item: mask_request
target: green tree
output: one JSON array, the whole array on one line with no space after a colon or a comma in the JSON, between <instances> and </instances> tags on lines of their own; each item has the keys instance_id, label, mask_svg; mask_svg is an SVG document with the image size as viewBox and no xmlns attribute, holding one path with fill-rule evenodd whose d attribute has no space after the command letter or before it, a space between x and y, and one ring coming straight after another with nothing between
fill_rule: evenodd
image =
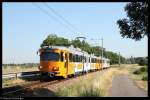
<instances>
[{"instance_id":1,"label":"green tree","mask_svg":"<svg viewBox=\"0 0 150 100\"><path fill-rule=\"evenodd\" d=\"M110 59L110 63L113 64L117 64L118 62L119 55L116 53L110 51L106 51L105 48L103 48L99 46L92 46L87 43L88 42L82 41L81 41L78 39L73 40L69 41L69 40L62 37L58 37L58 36L54 34L50 34L43 42L41 45L41 47L46 46L56 45L59 46L66 46L73 45L76 49L77 47L80 48L82 50L83 50L89 53L89 54L93 54L93 52L95 56L101 56L102 52L102 48L103 50L103 56ZM121 63L125 62L125 58L121 56L120 55L121 61Z\"/></svg>"},{"instance_id":2,"label":"green tree","mask_svg":"<svg viewBox=\"0 0 150 100\"><path fill-rule=\"evenodd\" d=\"M136 57L135 60L136 63L142 66L147 65L148 65L148 61L147 57Z\"/></svg>"},{"instance_id":3,"label":"green tree","mask_svg":"<svg viewBox=\"0 0 150 100\"><path fill-rule=\"evenodd\" d=\"M70 44L69 40L62 37L57 37L57 35L53 34L52 34L48 35L48 36L43 42L41 45L41 47L46 46L56 45L59 46L69 46Z\"/></svg>"},{"instance_id":4,"label":"green tree","mask_svg":"<svg viewBox=\"0 0 150 100\"><path fill-rule=\"evenodd\" d=\"M130 2L132 3L128 3L125 7L125 10L127 14L128 19L120 19L117 21L117 25L118 24L120 29L120 33L122 37L125 37L133 39L137 41L137 40L141 40L141 37L142 39L145 35L148 36L148 3L146 2Z\"/></svg>"},{"instance_id":5,"label":"green tree","mask_svg":"<svg viewBox=\"0 0 150 100\"><path fill-rule=\"evenodd\" d=\"M82 47L82 43L81 42L79 39L74 39L76 40L72 40L71 43L76 49L77 47L80 48Z\"/></svg>"}]
</instances>

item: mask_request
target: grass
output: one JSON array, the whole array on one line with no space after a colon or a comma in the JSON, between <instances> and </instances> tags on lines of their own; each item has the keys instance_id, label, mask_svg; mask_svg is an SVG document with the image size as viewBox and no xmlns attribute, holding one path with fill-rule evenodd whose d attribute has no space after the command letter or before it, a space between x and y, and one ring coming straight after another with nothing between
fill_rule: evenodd
<instances>
[{"instance_id":1,"label":"grass","mask_svg":"<svg viewBox=\"0 0 150 100\"><path fill-rule=\"evenodd\" d=\"M29 71L38 71L38 67L31 67L17 66L8 66L6 67L2 67L2 72L3 74L12 73L22 72Z\"/></svg>"},{"instance_id":2,"label":"grass","mask_svg":"<svg viewBox=\"0 0 150 100\"><path fill-rule=\"evenodd\" d=\"M88 74L83 77L84 76L79 77L79 80L71 82L74 84L67 84L63 87L59 88L55 91L56 95L62 97L62 96L69 97L100 97L104 97L108 96L108 91L112 84L112 80L115 75L124 74L129 75L135 82L139 87L144 89L146 92L148 88L148 81L147 83L148 73L145 71L148 69L143 68L140 66L133 64L135 65L121 65L120 67L117 65L103 71L99 71L92 74ZM19 78L18 80L12 79L5 79L7 80L3 80L3 86L10 86L17 83L22 82ZM136 71L139 70L141 71L140 74L134 74L135 70Z\"/></svg>"},{"instance_id":3,"label":"grass","mask_svg":"<svg viewBox=\"0 0 150 100\"><path fill-rule=\"evenodd\" d=\"M105 95L104 90L91 86L89 87L84 88L84 90L80 92L79 90L78 94L81 98L82 97L100 97Z\"/></svg>"},{"instance_id":4,"label":"grass","mask_svg":"<svg viewBox=\"0 0 150 100\"><path fill-rule=\"evenodd\" d=\"M128 75L135 81L136 85L146 91L148 90L148 83L147 78L148 80L148 74L147 67L145 66L140 66L137 64L129 64L131 65L127 65L121 68L120 69L120 70L125 71L126 71L127 76Z\"/></svg>"},{"instance_id":5,"label":"grass","mask_svg":"<svg viewBox=\"0 0 150 100\"><path fill-rule=\"evenodd\" d=\"M19 79L13 78L9 79L3 79L2 82L2 88L13 86L14 86L21 83L25 82L25 81L18 78Z\"/></svg>"},{"instance_id":6,"label":"grass","mask_svg":"<svg viewBox=\"0 0 150 100\"><path fill-rule=\"evenodd\" d=\"M69 96L78 97L78 96L82 97L86 96L87 97L104 97L108 96L108 91L112 84L112 80L114 76L121 74L123 74L127 75L133 79L137 85L138 86L142 88L143 88L146 92L148 87L148 83L149 82L145 81L147 77L146 75L148 74L144 73L143 73L139 75L133 74L134 71L138 69L142 70L140 71L146 71L142 67L137 65L138 64L126 65L124 64L119 67L118 65L114 66L113 67L108 69L103 73L101 71L95 74L97 75L93 76L88 76L88 78L86 79L80 79L80 81L68 86L67 85L63 88L59 88L56 92L57 95L60 96L64 96L68 97Z\"/></svg>"},{"instance_id":7,"label":"grass","mask_svg":"<svg viewBox=\"0 0 150 100\"><path fill-rule=\"evenodd\" d=\"M106 69L104 73L103 73L100 71L95 74L87 76L87 78L86 79L82 77L79 81L71 85L67 86L67 85L63 88L58 88L58 90L56 92L57 95L60 96L71 97L69 96L74 97L86 97L84 96L89 97L104 97L108 95L107 90L108 92L108 90L111 85L113 76L117 74L118 70L115 68L111 68L107 70Z\"/></svg>"},{"instance_id":8,"label":"grass","mask_svg":"<svg viewBox=\"0 0 150 100\"><path fill-rule=\"evenodd\" d=\"M100 90L101 92L101 90L93 86L93 81L95 80L91 77L93 77L93 75L90 76L88 75L85 80L85 76L83 80L83 77L79 77L79 80L73 84L68 86L66 86L63 88L59 88L56 92L57 95L60 96L65 96L69 97L67 96L71 97L84 96L101 96Z\"/></svg>"},{"instance_id":9,"label":"grass","mask_svg":"<svg viewBox=\"0 0 150 100\"><path fill-rule=\"evenodd\" d=\"M133 74L131 75L132 77L135 81L138 86L146 91L148 90L148 71L147 66L143 66L133 71Z\"/></svg>"}]
</instances>

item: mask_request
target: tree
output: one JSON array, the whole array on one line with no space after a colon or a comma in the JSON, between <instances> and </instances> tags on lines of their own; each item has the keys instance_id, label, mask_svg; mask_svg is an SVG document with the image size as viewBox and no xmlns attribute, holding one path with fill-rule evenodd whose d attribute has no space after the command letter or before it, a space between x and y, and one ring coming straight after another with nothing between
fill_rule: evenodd
<instances>
[{"instance_id":1,"label":"tree","mask_svg":"<svg viewBox=\"0 0 150 100\"><path fill-rule=\"evenodd\" d=\"M99 47L101 46L94 46L88 45L90 44L84 41L81 41L78 39L73 40L69 41L69 40L62 37L58 37L58 36L54 34L50 34L43 42L41 45L41 47L46 46L56 45L59 46L66 46L73 45L76 49L77 47L80 48L82 50L83 50L89 53L90 54L94 54L96 56L101 56L102 50L103 49L103 56L110 59L111 60L111 64L116 64L118 63L118 59L119 55L116 53L110 51L106 51L105 48ZM122 61L122 63L125 58L121 56L120 56Z\"/></svg>"},{"instance_id":2,"label":"tree","mask_svg":"<svg viewBox=\"0 0 150 100\"><path fill-rule=\"evenodd\" d=\"M41 47L46 46L56 45L59 46L69 46L70 44L69 40L62 37L57 37L57 35L53 34L52 34L48 35L48 36L43 42L41 45Z\"/></svg>"},{"instance_id":3,"label":"tree","mask_svg":"<svg viewBox=\"0 0 150 100\"><path fill-rule=\"evenodd\" d=\"M121 36L124 37L130 38L136 40L136 41L141 40L141 37L142 39L145 35L148 36L148 3L146 2L130 2L132 3L128 3L125 7L125 10L127 14L128 19L119 19L117 22L118 26L119 24L120 32Z\"/></svg>"},{"instance_id":4,"label":"tree","mask_svg":"<svg viewBox=\"0 0 150 100\"><path fill-rule=\"evenodd\" d=\"M148 65L148 61L146 57L136 57L135 60L136 63L142 66L147 65Z\"/></svg>"}]
</instances>

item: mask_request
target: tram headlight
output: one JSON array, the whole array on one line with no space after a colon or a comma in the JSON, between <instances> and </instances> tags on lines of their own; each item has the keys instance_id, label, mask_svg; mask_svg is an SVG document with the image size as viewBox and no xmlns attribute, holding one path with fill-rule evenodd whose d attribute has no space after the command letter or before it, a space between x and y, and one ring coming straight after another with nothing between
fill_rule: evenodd
<instances>
[{"instance_id":1,"label":"tram headlight","mask_svg":"<svg viewBox=\"0 0 150 100\"><path fill-rule=\"evenodd\" d=\"M59 69L59 67L53 67L54 72L55 71L58 71Z\"/></svg>"},{"instance_id":2,"label":"tram headlight","mask_svg":"<svg viewBox=\"0 0 150 100\"><path fill-rule=\"evenodd\" d=\"M41 67L43 66L39 66L39 69L43 68Z\"/></svg>"}]
</instances>

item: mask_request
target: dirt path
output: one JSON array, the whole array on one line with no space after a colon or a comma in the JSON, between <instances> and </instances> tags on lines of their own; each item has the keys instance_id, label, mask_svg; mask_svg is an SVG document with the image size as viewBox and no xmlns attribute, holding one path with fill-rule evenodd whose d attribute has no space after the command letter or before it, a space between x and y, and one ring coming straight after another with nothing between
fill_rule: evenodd
<instances>
[{"instance_id":1,"label":"dirt path","mask_svg":"<svg viewBox=\"0 0 150 100\"><path fill-rule=\"evenodd\" d=\"M131 79L126 75L119 75L115 77L114 78L112 82L112 86L109 91L109 96L112 97L147 97L147 93L143 90L136 86L132 79Z\"/></svg>"}]
</instances>

